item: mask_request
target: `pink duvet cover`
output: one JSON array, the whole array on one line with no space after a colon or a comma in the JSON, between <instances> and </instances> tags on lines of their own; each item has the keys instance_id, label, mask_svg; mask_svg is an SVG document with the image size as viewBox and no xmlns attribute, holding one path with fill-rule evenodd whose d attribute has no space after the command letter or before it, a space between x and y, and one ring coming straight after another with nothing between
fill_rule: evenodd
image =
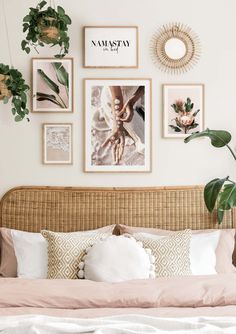
<instances>
[{"instance_id":1,"label":"pink duvet cover","mask_svg":"<svg viewBox=\"0 0 236 334\"><path fill-rule=\"evenodd\" d=\"M0 279L0 315L6 315L29 314L29 313L73 317L92 317L130 313L136 313L163 317L188 316L229 316L236 315L236 274L226 274L228 275L204 276L196 276L165 278L160 278L153 280L139 280L113 284L95 282L84 280L36 280L9 278L4 278Z\"/></svg>"}]
</instances>

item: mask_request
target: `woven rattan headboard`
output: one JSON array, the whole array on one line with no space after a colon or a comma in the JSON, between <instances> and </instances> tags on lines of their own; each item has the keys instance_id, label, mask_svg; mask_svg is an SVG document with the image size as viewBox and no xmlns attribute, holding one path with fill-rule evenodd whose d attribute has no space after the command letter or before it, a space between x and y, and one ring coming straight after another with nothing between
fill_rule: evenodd
<instances>
[{"instance_id":1,"label":"woven rattan headboard","mask_svg":"<svg viewBox=\"0 0 236 334\"><path fill-rule=\"evenodd\" d=\"M166 229L177 230L187 228L196 229L219 228L231 228L236 226L236 216L235 211L229 212L225 215L224 223L219 226L216 222L216 216L208 213L204 205L202 193L203 188L199 186L192 187L139 188L70 188L48 187L20 187L12 189L3 196L1 203L1 226L11 228L24 230L34 232L38 232L42 229L47 229L66 232L72 231L93 229L107 225L118 223L134 226L156 227Z\"/></svg>"}]
</instances>

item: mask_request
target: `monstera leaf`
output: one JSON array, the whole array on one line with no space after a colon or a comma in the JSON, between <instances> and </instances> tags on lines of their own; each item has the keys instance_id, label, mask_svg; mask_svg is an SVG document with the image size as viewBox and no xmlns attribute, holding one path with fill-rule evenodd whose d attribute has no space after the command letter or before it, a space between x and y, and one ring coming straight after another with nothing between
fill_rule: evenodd
<instances>
[{"instance_id":1,"label":"monstera leaf","mask_svg":"<svg viewBox=\"0 0 236 334\"><path fill-rule=\"evenodd\" d=\"M207 184L204 189L204 197L205 203L209 212L212 212L214 208L219 194L224 184L228 179L228 177L221 179L218 178L214 179Z\"/></svg>"},{"instance_id":2,"label":"monstera leaf","mask_svg":"<svg viewBox=\"0 0 236 334\"><path fill-rule=\"evenodd\" d=\"M187 143L192 140L198 138L202 137L206 137L210 138L211 142L211 143L214 147L218 147L218 148L226 146L231 140L231 135L229 132L220 130L213 130L207 129L201 132L195 133L184 139L185 143Z\"/></svg>"},{"instance_id":3,"label":"monstera leaf","mask_svg":"<svg viewBox=\"0 0 236 334\"><path fill-rule=\"evenodd\" d=\"M229 210L235 206L236 204L236 184L234 183L229 183L231 184L226 184L223 191L220 195L219 202L219 209L224 210Z\"/></svg>"},{"instance_id":4,"label":"monstera leaf","mask_svg":"<svg viewBox=\"0 0 236 334\"><path fill-rule=\"evenodd\" d=\"M217 212L218 222L221 223L224 217L224 212L233 208L236 204L236 183L227 177L222 179L218 178L214 179L207 184L204 189L204 200L207 208L209 212L213 212L214 209L217 205ZM232 155L236 162L236 154L230 146L228 145L231 140L231 134L227 131L207 129L199 133L195 133L185 139L185 143L197 138L206 137L210 138L212 146L219 148L222 147L227 147Z\"/></svg>"}]
</instances>

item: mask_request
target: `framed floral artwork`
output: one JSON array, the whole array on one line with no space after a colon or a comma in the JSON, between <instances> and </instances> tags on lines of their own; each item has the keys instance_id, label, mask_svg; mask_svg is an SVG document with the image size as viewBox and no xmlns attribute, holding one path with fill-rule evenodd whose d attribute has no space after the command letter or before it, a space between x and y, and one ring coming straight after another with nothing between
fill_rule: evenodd
<instances>
[{"instance_id":1,"label":"framed floral artwork","mask_svg":"<svg viewBox=\"0 0 236 334\"><path fill-rule=\"evenodd\" d=\"M32 106L33 112L43 112L41 113L57 112L66 113L73 112L73 59L71 58L55 59L57 58L33 58L32 61Z\"/></svg>"},{"instance_id":2,"label":"framed floral artwork","mask_svg":"<svg viewBox=\"0 0 236 334\"><path fill-rule=\"evenodd\" d=\"M73 141L72 134L72 123L51 123L49 124L43 124L43 164L73 164L72 139Z\"/></svg>"},{"instance_id":3,"label":"framed floral artwork","mask_svg":"<svg viewBox=\"0 0 236 334\"><path fill-rule=\"evenodd\" d=\"M202 131L204 128L204 84L164 84L163 87L163 107L164 129L164 138L183 138L190 135L195 132Z\"/></svg>"},{"instance_id":4,"label":"framed floral artwork","mask_svg":"<svg viewBox=\"0 0 236 334\"><path fill-rule=\"evenodd\" d=\"M87 172L151 172L151 79L85 79L84 83L85 95L85 170Z\"/></svg>"},{"instance_id":5,"label":"framed floral artwork","mask_svg":"<svg viewBox=\"0 0 236 334\"><path fill-rule=\"evenodd\" d=\"M134 26L86 26L84 29L84 67L89 68L138 68L138 27Z\"/></svg>"}]
</instances>

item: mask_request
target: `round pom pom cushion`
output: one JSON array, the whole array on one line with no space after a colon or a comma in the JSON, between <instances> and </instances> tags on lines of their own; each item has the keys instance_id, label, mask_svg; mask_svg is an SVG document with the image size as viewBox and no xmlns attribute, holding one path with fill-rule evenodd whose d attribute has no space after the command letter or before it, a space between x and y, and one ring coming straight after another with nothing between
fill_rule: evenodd
<instances>
[{"instance_id":1,"label":"round pom pom cushion","mask_svg":"<svg viewBox=\"0 0 236 334\"><path fill-rule=\"evenodd\" d=\"M91 247L86 250L86 254L84 257L82 262L80 262L79 267L78 277L87 279L89 280L114 283L118 282L136 279L146 279L155 277L155 268L153 264L155 260L151 253L150 249L144 249L142 243L136 241L133 237L119 236L111 236L103 240L99 241Z\"/></svg>"}]
</instances>

